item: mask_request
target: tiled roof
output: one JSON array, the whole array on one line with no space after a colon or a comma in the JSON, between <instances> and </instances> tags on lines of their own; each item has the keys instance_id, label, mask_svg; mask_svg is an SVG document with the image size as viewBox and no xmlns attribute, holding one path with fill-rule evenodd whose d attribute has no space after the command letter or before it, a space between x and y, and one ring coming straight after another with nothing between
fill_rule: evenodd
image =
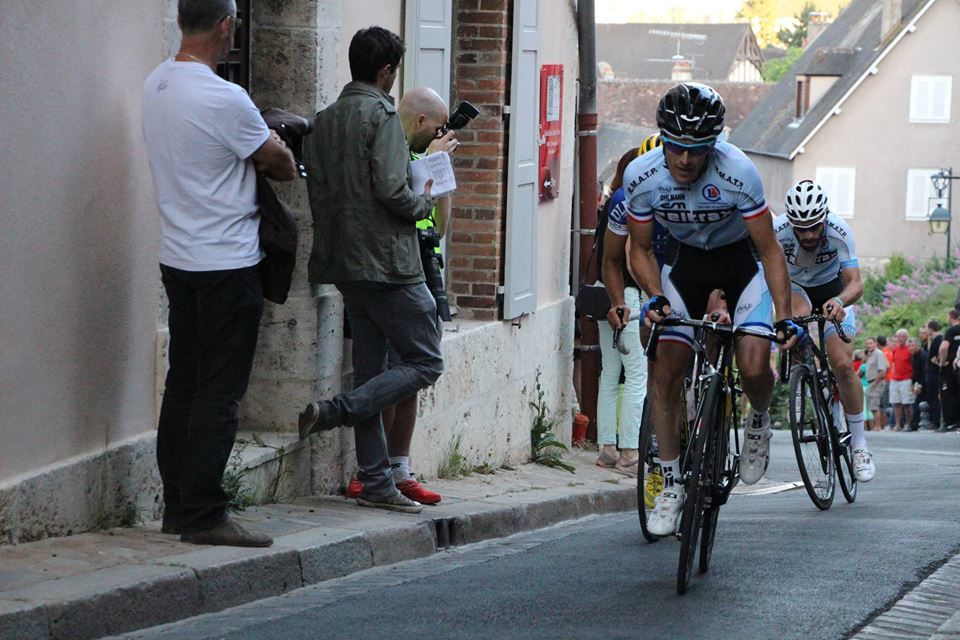
<instances>
[{"instance_id":1,"label":"tiled roof","mask_svg":"<svg viewBox=\"0 0 960 640\"><path fill-rule=\"evenodd\" d=\"M650 34L650 30L658 30L707 35L707 39L701 43L689 40L680 40L680 53L694 62L693 76L695 80L706 82L728 79L745 38L754 38L749 25L745 23L723 24L684 24L631 23L627 24L596 24L597 61L610 63L617 79L661 80L671 78L672 63L671 59L677 52L677 38ZM758 55L762 64L762 54L757 47Z\"/></svg>"},{"instance_id":2,"label":"tiled roof","mask_svg":"<svg viewBox=\"0 0 960 640\"><path fill-rule=\"evenodd\" d=\"M730 141L746 151L790 159L805 140L872 66L890 41L881 42L882 3L877 0L853 0L831 25L827 27L808 49L790 72L783 77L731 135ZM807 75L833 75L839 78L801 120L795 122L796 74ZM900 31L929 0L903 0Z\"/></svg>"}]
</instances>

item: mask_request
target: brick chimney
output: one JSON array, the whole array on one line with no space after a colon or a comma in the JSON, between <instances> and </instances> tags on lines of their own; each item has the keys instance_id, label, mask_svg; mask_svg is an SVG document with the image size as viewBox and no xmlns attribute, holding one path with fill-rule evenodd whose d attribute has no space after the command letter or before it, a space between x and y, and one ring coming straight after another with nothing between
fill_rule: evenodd
<instances>
[{"instance_id":1,"label":"brick chimney","mask_svg":"<svg viewBox=\"0 0 960 640\"><path fill-rule=\"evenodd\" d=\"M674 56L671 77L672 80L676 82L684 82L693 80L692 67L691 61L686 59L681 56Z\"/></svg>"},{"instance_id":2,"label":"brick chimney","mask_svg":"<svg viewBox=\"0 0 960 640\"><path fill-rule=\"evenodd\" d=\"M881 24L881 42L885 42L888 38L900 25L902 18L902 0L883 0Z\"/></svg>"}]
</instances>

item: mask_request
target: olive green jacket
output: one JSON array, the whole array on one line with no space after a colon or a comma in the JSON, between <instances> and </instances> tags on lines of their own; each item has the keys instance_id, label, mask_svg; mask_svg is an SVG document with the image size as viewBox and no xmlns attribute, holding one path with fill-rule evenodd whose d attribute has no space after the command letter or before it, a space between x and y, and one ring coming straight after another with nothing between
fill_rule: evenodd
<instances>
[{"instance_id":1,"label":"olive green jacket","mask_svg":"<svg viewBox=\"0 0 960 640\"><path fill-rule=\"evenodd\" d=\"M314 226L313 246L308 267L309 281L316 284L365 281L399 284L412 284L424 281L415 222L430 214L430 199L412 192L409 149L393 98L374 85L353 81L346 85L336 102L317 114L313 133L304 140L304 160L309 176L307 181Z\"/></svg>"}]
</instances>

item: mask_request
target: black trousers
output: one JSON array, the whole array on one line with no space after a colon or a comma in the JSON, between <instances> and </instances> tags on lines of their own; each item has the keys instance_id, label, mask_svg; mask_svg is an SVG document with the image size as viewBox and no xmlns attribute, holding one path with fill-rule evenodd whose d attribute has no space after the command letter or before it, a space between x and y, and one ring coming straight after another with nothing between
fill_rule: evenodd
<instances>
[{"instance_id":1,"label":"black trousers","mask_svg":"<svg viewBox=\"0 0 960 640\"><path fill-rule=\"evenodd\" d=\"M939 380L936 372L932 364L930 368L933 372L925 381L925 393L929 406L930 420L933 426L938 428L940 425L941 411L939 395Z\"/></svg>"},{"instance_id":2,"label":"black trousers","mask_svg":"<svg viewBox=\"0 0 960 640\"><path fill-rule=\"evenodd\" d=\"M185 271L161 265L162 280L169 300L170 363L159 419L157 442L157 460L162 481L165 506L164 524L178 525L182 533L192 533L212 528L225 520L228 498L221 487L221 479L233 447L238 427L239 403L247 388L263 309L262 285L258 266L232 270L199 272Z\"/></svg>"},{"instance_id":3,"label":"black trousers","mask_svg":"<svg viewBox=\"0 0 960 640\"><path fill-rule=\"evenodd\" d=\"M957 372L950 366L940 368L940 396L942 416L941 417L941 425L947 427L955 425L960 421L960 385L958 385Z\"/></svg>"}]
</instances>

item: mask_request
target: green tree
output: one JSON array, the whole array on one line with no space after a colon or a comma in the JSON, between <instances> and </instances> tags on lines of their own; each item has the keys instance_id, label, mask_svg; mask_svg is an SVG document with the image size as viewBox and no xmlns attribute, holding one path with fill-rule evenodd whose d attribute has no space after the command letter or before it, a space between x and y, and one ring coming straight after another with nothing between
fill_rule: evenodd
<instances>
[{"instance_id":1,"label":"green tree","mask_svg":"<svg viewBox=\"0 0 960 640\"><path fill-rule=\"evenodd\" d=\"M763 72L763 77L766 82L777 82L789 72L792 67L803 54L803 49L796 47L788 50L785 57L770 60L764 63Z\"/></svg>"},{"instance_id":2,"label":"green tree","mask_svg":"<svg viewBox=\"0 0 960 640\"><path fill-rule=\"evenodd\" d=\"M807 0L802 10L794 16L797 24L793 29L781 29L777 34L777 39L789 48L803 47L808 34L808 30L811 14L816 12L816 8L812 1Z\"/></svg>"},{"instance_id":3,"label":"green tree","mask_svg":"<svg viewBox=\"0 0 960 640\"><path fill-rule=\"evenodd\" d=\"M750 22L761 47L768 47L776 42L775 24L776 14L773 0L746 0L737 15L738 19Z\"/></svg>"}]
</instances>

